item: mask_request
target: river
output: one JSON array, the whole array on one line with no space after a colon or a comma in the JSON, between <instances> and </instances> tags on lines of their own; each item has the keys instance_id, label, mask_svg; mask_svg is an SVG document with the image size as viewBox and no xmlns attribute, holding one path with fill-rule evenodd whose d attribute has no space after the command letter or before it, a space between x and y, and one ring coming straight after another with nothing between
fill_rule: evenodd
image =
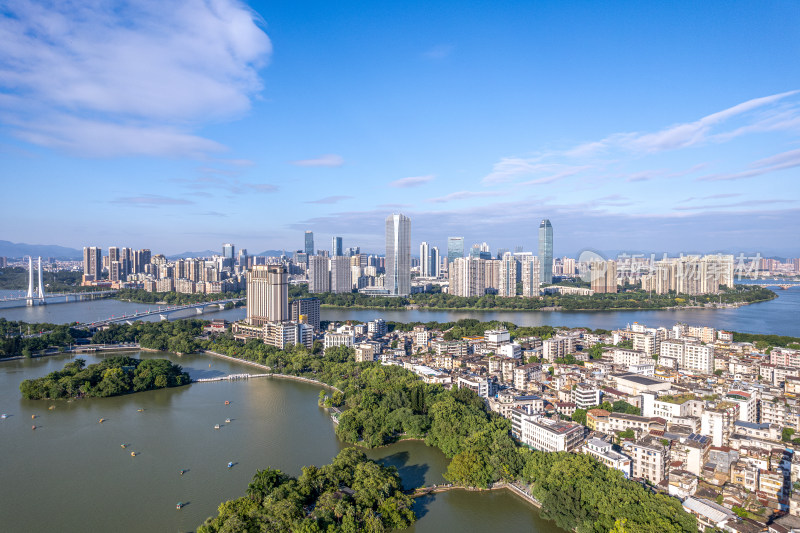
<instances>
[{"instance_id":1,"label":"river","mask_svg":"<svg viewBox=\"0 0 800 533\"><path fill-rule=\"evenodd\" d=\"M670 327L680 322L742 332L796 336L800 338L800 321L796 318L800 309L800 288L795 287L785 290L775 289L779 298L736 308L602 311L480 311L406 310L322 309L321 320L343 321L348 320L368 321L377 318L400 322L449 322L464 318L476 318L483 321L499 320L511 322L521 326L538 326L543 325L598 328L611 330L637 322L653 327ZM124 302L110 299L5 309L0 302L0 318L30 322L66 323L71 321L90 322L159 307L153 305ZM231 321L245 318L245 308L213 311L199 315L193 309L170 313L170 319L199 317L204 319L223 318ZM145 320L159 320L159 315L152 315ZM0 296L13 293L11 291L0 291Z\"/></svg>"},{"instance_id":2,"label":"river","mask_svg":"<svg viewBox=\"0 0 800 533\"><path fill-rule=\"evenodd\" d=\"M320 387L288 380L264 378L230 382L198 383L183 387L116 397L65 401L22 400L18 387L21 380L38 377L63 367L69 355L0 362L0 412L11 415L0 423L0 513L3 532L53 531L72 532L95 531L188 531L196 529L225 500L243 495L255 470L270 466L298 476L303 465L328 463L345 445L334 434L332 423L325 410L316 406ZM560 532L553 523L543 520L531 506L507 491L476 493L456 491L416 500L415 509L420 519L408 532L481 531L499 528L503 531ZM419 442L404 442L368 452L369 457L398 467L406 488L441 482L449 460L440 452ZM256 373L252 366L203 355L178 356L165 353L129 352L142 358L162 357L182 365L194 379L245 372ZM104 355L81 355L89 364L99 361ZM174 509L178 501L189 503L181 511ZM230 460L236 464L232 469L225 467Z\"/></svg>"}]
</instances>

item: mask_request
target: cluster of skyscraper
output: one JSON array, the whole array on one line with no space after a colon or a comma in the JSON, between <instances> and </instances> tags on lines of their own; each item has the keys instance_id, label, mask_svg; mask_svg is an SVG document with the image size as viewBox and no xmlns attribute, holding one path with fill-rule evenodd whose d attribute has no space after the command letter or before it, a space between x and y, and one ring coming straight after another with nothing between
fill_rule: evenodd
<instances>
[{"instance_id":1,"label":"cluster of skyscraper","mask_svg":"<svg viewBox=\"0 0 800 533\"><path fill-rule=\"evenodd\" d=\"M477 244L466 255L463 237L449 237L447 245L447 270L449 281L449 294L461 296L481 296L489 290L501 296L512 297L518 294L518 283L522 282L521 295L531 297L540 295L540 285L553 283L553 230L550 221L546 219L541 222L539 229L538 256L530 252L523 252L520 246L514 253L506 250L499 251L497 257L493 257L487 243ZM429 246L427 242L423 242L420 248L421 273L423 276L438 277L440 270L440 260L437 248Z\"/></svg>"},{"instance_id":2,"label":"cluster of skyscraper","mask_svg":"<svg viewBox=\"0 0 800 533\"><path fill-rule=\"evenodd\" d=\"M83 285L108 286L116 288L141 288L154 292L210 293L233 291L243 288L243 273L251 259L244 249L240 250L237 258L235 245L226 242L222 247L222 254L207 258L193 258L170 261L164 255L158 254L153 255L150 249L135 250L123 247L108 247L108 255L103 255L101 247L83 247Z\"/></svg>"}]
</instances>

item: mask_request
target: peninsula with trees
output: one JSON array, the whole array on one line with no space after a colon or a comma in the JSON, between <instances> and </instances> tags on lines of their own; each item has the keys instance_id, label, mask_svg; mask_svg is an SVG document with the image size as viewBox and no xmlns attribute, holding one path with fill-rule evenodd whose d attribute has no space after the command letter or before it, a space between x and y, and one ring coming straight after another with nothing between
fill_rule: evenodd
<instances>
[{"instance_id":1,"label":"peninsula with trees","mask_svg":"<svg viewBox=\"0 0 800 533\"><path fill-rule=\"evenodd\" d=\"M183 386L192 382L189 374L183 371L181 367L163 359L140 359L124 356L108 357L99 363L87 366L84 359L78 358L66 364L62 370L53 372L41 378L23 381L19 386L24 399L56 399L98 397L108 397L163 388Z\"/></svg>"}]
</instances>

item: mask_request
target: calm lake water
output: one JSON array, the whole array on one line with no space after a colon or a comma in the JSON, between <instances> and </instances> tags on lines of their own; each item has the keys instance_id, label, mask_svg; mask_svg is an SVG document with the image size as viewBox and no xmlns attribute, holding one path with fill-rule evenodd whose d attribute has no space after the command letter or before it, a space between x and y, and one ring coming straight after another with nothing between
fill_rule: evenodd
<instances>
[{"instance_id":1,"label":"calm lake water","mask_svg":"<svg viewBox=\"0 0 800 533\"><path fill-rule=\"evenodd\" d=\"M0 362L0 412L11 415L0 423L0 514L3 518L2 531L17 532L46 531L190 531L196 529L225 500L243 495L255 470L270 466L298 476L303 465L328 463L344 446L336 437L328 413L317 406L318 386L285 380L262 378L244 381L194 384L181 388L148 392L112 398L65 401L22 400L17 386L24 379L39 377L61 368L71 357L57 356L39 359ZM458 491L417 500L416 510L420 518L410 532L483 531L500 527L504 531L560 531L551 523L540 518L535 509L509 492L471 493ZM449 460L442 453L419 442L403 442L367 453L370 457L398 467L406 488L441 482ZM130 353L144 358L163 357L182 365L195 378L255 371L253 367L201 355L179 356L163 353ZM103 355L81 355L89 364L99 361ZM174 509L178 501L189 503L181 511ZM226 466L230 460L236 464L229 470Z\"/></svg>"}]
</instances>

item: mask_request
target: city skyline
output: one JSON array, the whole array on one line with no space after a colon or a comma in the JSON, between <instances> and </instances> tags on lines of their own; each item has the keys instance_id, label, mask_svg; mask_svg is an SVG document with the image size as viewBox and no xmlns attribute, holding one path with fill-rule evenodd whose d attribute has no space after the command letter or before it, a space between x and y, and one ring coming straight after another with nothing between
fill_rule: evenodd
<instances>
[{"instance_id":1,"label":"city skyline","mask_svg":"<svg viewBox=\"0 0 800 533\"><path fill-rule=\"evenodd\" d=\"M467 235L467 243L486 241L497 247L535 249L537 221L547 217L559 230L553 255L570 255L581 249L677 251L759 251L766 255L793 256L795 222L800 211L796 170L800 163L800 77L790 65L796 45L797 6L775 2L732 6L673 3L668 6L512 5L458 9L446 2L430 7L363 6L357 11L340 6L221 2L190 10L178 3L172 13L149 1L130 7L44 8L36 2L16 2L0 19L5 38L0 43L0 152L8 198L27 198L36 190L36 210L27 202L6 202L1 219L11 241L79 247L89 241L105 247L124 240L136 248L151 246L170 254L208 248L210 243L233 241L251 250L297 249L297 234L312 227L323 243L335 235L373 252L383 248L379 228L387 212L401 210L415 221L415 235L442 248L449 235ZM210 31L198 40L194 28L202 24Z\"/></svg>"}]
</instances>

